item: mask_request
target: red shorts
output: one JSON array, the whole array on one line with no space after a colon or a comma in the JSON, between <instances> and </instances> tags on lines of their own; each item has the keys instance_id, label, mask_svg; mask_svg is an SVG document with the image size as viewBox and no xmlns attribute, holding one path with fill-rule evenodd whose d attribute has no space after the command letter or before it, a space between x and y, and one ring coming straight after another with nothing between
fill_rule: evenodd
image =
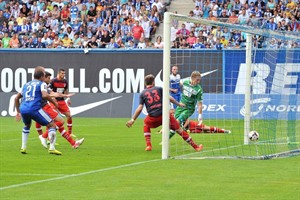
<instances>
[{"instance_id":1,"label":"red shorts","mask_svg":"<svg viewBox=\"0 0 300 200\"><path fill-rule=\"evenodd\" d=\"M57 101L58 105L58 108L57 108L59 111L60 112L63 114L69 112L70 112L69 107L65 101L63 100L59 101Z\"/></svg>"},{"instance_id":2,"label":"red shorts","mask_svg":"<svg viewBox=\"0 0 300 200\"><path fill-rule=\"evenodd\" d=\"M162 116L153 117L149 116L145 116L147 117L144 120L144 132L150 132L151 127L152 128L156 128L162 125ZM173 114L170 114L170 129L175 130L179 129L180 127L179 123L175 118Z\"/></svg>"},{"instance_id":3,"label":"red shorts","mask_svg":"<svg viewBox=\"0 0 300 200\"><path fill-rule=\"evenodd\" d=\"M50 119L55 119L57 117L58 113L50 104L46 104L43 108L43 110L52 118Z\"/></svg>"}]
</instances>

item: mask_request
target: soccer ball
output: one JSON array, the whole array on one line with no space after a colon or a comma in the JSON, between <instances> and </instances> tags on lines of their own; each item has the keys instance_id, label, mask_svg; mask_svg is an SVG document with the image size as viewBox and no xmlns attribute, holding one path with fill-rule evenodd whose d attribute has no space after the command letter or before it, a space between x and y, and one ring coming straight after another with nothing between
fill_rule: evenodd
<instances>
[{"instance_id":1,"label":"soccer ball","mask_svg":"<svg viewBox=\"0 0 300 200\"><path fill-rule=\"evenodd\" d=\"M249 140L253 141L257 141L259 138L259 133L256 131L250 131L248 135Z\"/></svg>"}]
</instances>

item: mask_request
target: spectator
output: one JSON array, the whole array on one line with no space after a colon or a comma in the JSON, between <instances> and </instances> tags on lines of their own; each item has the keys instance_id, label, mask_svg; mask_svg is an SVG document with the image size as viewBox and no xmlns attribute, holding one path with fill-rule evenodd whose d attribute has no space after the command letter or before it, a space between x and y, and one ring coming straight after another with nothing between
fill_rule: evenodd
<instances>
[{"instance_id":1,"label":"spectator","mask_svg":"<svg viewBox=\"0 0 300 200\"><path fill-rule=\"evenodd\" d=\"M144 28L143 30L142 26L139 25L139 21L135 21L135 25L136 26L132 27L132 31L130 32L132 32L133 40L134 44L137 45L141 37L144 36Z\"/></svg>"},{"instance_id":2,"label":"spectator","mask_svg":"<svg viewBox=\"0 0 300 200\"><path fill-rule=\"evenodd\" d=\"M196 41L192 46L192 48L196 49L200 49L205 48L205 45L203 43L203 39L198 37L197 36Z\"/></svg>"},{"instance_id":3,"label":"spectator","mask_svg":"<svg viewBox=\"0 0 300 200\"><path fill-rule=\"evenodd\" d=\"M8 32L5 32L4 34L4 38L3 36L1 43L2 43L2 48L10 48L10 42L11 38L9 37Z\"/></svg>"},{"instance_id":4,"label":"spectator","mask_svg":"<svg viewBox=\"0 0 300 200\"><path fill-rule=\"evenodd\" d=\"M4 0L0 0L0 10L3 11L5 10L6 6L6 1Z\"/></svg>"},{"instance_id":5,"label":"spectator","mask_svg":"<svg viewBox=\"0 0 300 200\"><path fill-rule=\"evenodd\" d=\"M79 14L79 10L78 7L77 7L75 2L72 2L70 9L70 15L71 23L75 22L75 20L77 20Z\"/></svg>"},{"instance_id":6,"label":"spectator","mask_svg":"<svg viewBox=\"0 0 300 200\"><path fill-rule=\"evenodd\" d=\"M87 18L87 22L92 22L94 19L94 17L95 19L97 14L96 11L93 6L90 6L86 16Z\"/></svg>"},{"instance_id":7,"label":"spectator","mask_svg":"<svg viewBox=\"0 0 300 200\"><path fill-rule=\"evenodd\" d=\"M89 10L87 10L87 8L85 4L84 5L83 3L82 8L80 12L81 21L84 22L88 21L87 20L87 14Z\"/></svg>"},{"instance_id":8,"label":"spectator","mask_svg":"<svg viewBox=\"0 0 300 200\"><path fill-rule=\"evenodd\" d=\"M69 44L73 41L68 37L68 33L67 35L66 33L61 41L62 41L62 46L66 48L67 48L71 45Z\"/></svg>"},{"instance_id":9,"label":"spectator","mask_svg":"<svg viewBox=\"0 0 300 200\"><path fill-rule=\"evenodd\" d=\"M63 10L62 8L60 17L62 21L65 21L70 22L71 18L70 17L70 11L67 5L64 5Z\"/></svg>"},{"instance_id":10,"label":"spectator","mask_svg":"<svg viewBox=\"0 0 300 200\"><path fill-rule=\"evenodd\" d=\"M94 36L93 36L89 42L88 40L87 47L88 48L98 48L98 44L96 40L98 39Z\"/></svg>"},{"instance_id":11,"label":"spectator","mask_svg":"<svg viewBox=\"0 0 300 200\"><path fill-rule=\"evenodd\" d=\"M141 37L139 42L137 46L138 49L145 49L146 47L146 43L144 37Z\"/></svg>"},{"instance_id":12,"label":"spectator","mask_svg":"<svg viewBox=\"0 0 300 200\"><path fill-rule=\"evenodd\" d=\"M238 18L237 22L241 25L245 25L250 21L249 18L249 17L246 13L246 9L244 8L242 8L242 12L241 13L238 17Z\"/></svg>"},{"instance_id":13,"label":"spectator","mask_svg":"<svg viewBox=\"0 0 300 200\"><path fill-rule=\"evenodd\" d=\"M111 38L109 34L108 35L108 31L104 30L103 33L102 38L101 36L100 46L98 47L102 48L106 48L106 45L110 42Z\"/></svg>"},{"instance_id":14,"label":"spectator","mask_svg":"<svg viewBox=\"0 0 300 200\"><path fill-rule=\"evenodd\" d=\"M209 17L209 13L211 10L211 6L209 0L204 0L205 3L204 4L202 9L203 11L203 18L205 19Z\"/></svg>"},{"instance_id":15,"label":"spectator","mask_svg":"<svg viewBox=\"0 0 300 200\"><path fill-rule=\"evenodd\" d=\"M31 36L25 45L26 48L36 48L36 44L34 42L32 37Z\"/></svg>"},{"instance_id":16,"label":"spectator","mask_svg":"<svg viewBox=\"0 0 300 200\"><path fill-rule=\"evenodd\" d=\"M12 33L12 36L9 42L9 47L12 48L19 48L20 46L20 42L18 38L18 36L15 32L13 35Z\"/></svg>"},{"instance_id":17,"label":"spectator","mask_svg":"<svg viewBox=\"0 0 300 200\"><path fill-rule=\"evenodd\" d=\"M190 32L187 28L186 30L186 26L187 25L183 24L181 25L181 29L180 29L176 32L177 36L178 34L182 34L183 37L186 38L189 36Z\"/></svg>"},{"instance_id":18,"label":"spectator","mask_svg":"<svg viewBox=\"0 0 300 200\"><path fill-rule=\"evenodd\" d=\"M194 36L194 32L190 32L189 37L188 36L186 40L190 47L191 47L195 44L196 40L196 37Z\"/></svg>"},{"instance_id":19,"label":"spectator","mask_svg":"<svg viewBox=\"0 0 300 200\"><path fill-rule=\"evenodd\" d=\"M162 49L164 45L164 43L162 41L162 37L161 36L157 36L156 40L154 44L154 48L157 48Z\"/></svg>"}]
</instances>

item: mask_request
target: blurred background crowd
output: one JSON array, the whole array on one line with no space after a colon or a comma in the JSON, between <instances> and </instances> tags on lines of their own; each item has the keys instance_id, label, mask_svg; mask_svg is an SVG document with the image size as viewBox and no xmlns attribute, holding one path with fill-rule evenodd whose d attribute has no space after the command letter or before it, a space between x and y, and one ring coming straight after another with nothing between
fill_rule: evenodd
<instances>
[{"instance_id":1,"label":"blurred background crowd","mask_svg":"<svg viewBox=\"0 0 300 200\"><path fill-rule=\"evenodd\" d=\"M168 0L0 0L0 48L107 48L111 49L118 48L137 49L152 48L163 48L164 44L162 37L156 33L158 29L162 29L163 15L172 5L172 1ZM190 0L193 5L193 10L185 14L193 17L214 20L282 32L288 32L299 35L300 27L300 0ZM245 33L222 27L206 26L201 24L172 20L171 39L172 48L219 49L245 48ZM285 41L274 39L267 40L265 37L253 35L253 46L259 48L299 48L300 44L296 41Z\"/></svg>"}]
</instances>

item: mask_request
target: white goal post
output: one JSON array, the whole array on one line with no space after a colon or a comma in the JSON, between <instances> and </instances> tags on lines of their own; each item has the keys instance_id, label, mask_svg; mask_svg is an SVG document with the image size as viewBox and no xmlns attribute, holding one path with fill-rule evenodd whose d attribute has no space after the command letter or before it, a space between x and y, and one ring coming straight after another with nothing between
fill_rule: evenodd
<instances>
[{"instance_id":1,"label":"white goal post","mask_svg":"<svg viewBox=\"0 0 300 200\"><path fill-rule=\"evenodd\" d=\"M246 85L245 89L244 102L245 102L244 125L243 129L244 137L243 144L248 146L249 140L247 136L251 129L251 89L250 84L251 80L253 52L252 45L252 35L259 35L269 37L271 36L281 40L285 40L300 41L299 35L273 31L269 30L240 25L217 21L213 21L205 19L199 18L193 18L183 15L166 12L164 15L164 32L163 36L164 40L163 59L163 110L162 143L162 159L166 159L170 158L169 123L169 118L170 104L169 100L170 92L169 94L170 77L171 55L172 51L171 46L171 24L172 20L177 20L183 22L189 22L198 23L203 25L214 26L218 26L225 27L232 30L237 30L242 31L246 33L246 37L245 58L246 69L245 84Z\"/></svg>"}]
</instances>

